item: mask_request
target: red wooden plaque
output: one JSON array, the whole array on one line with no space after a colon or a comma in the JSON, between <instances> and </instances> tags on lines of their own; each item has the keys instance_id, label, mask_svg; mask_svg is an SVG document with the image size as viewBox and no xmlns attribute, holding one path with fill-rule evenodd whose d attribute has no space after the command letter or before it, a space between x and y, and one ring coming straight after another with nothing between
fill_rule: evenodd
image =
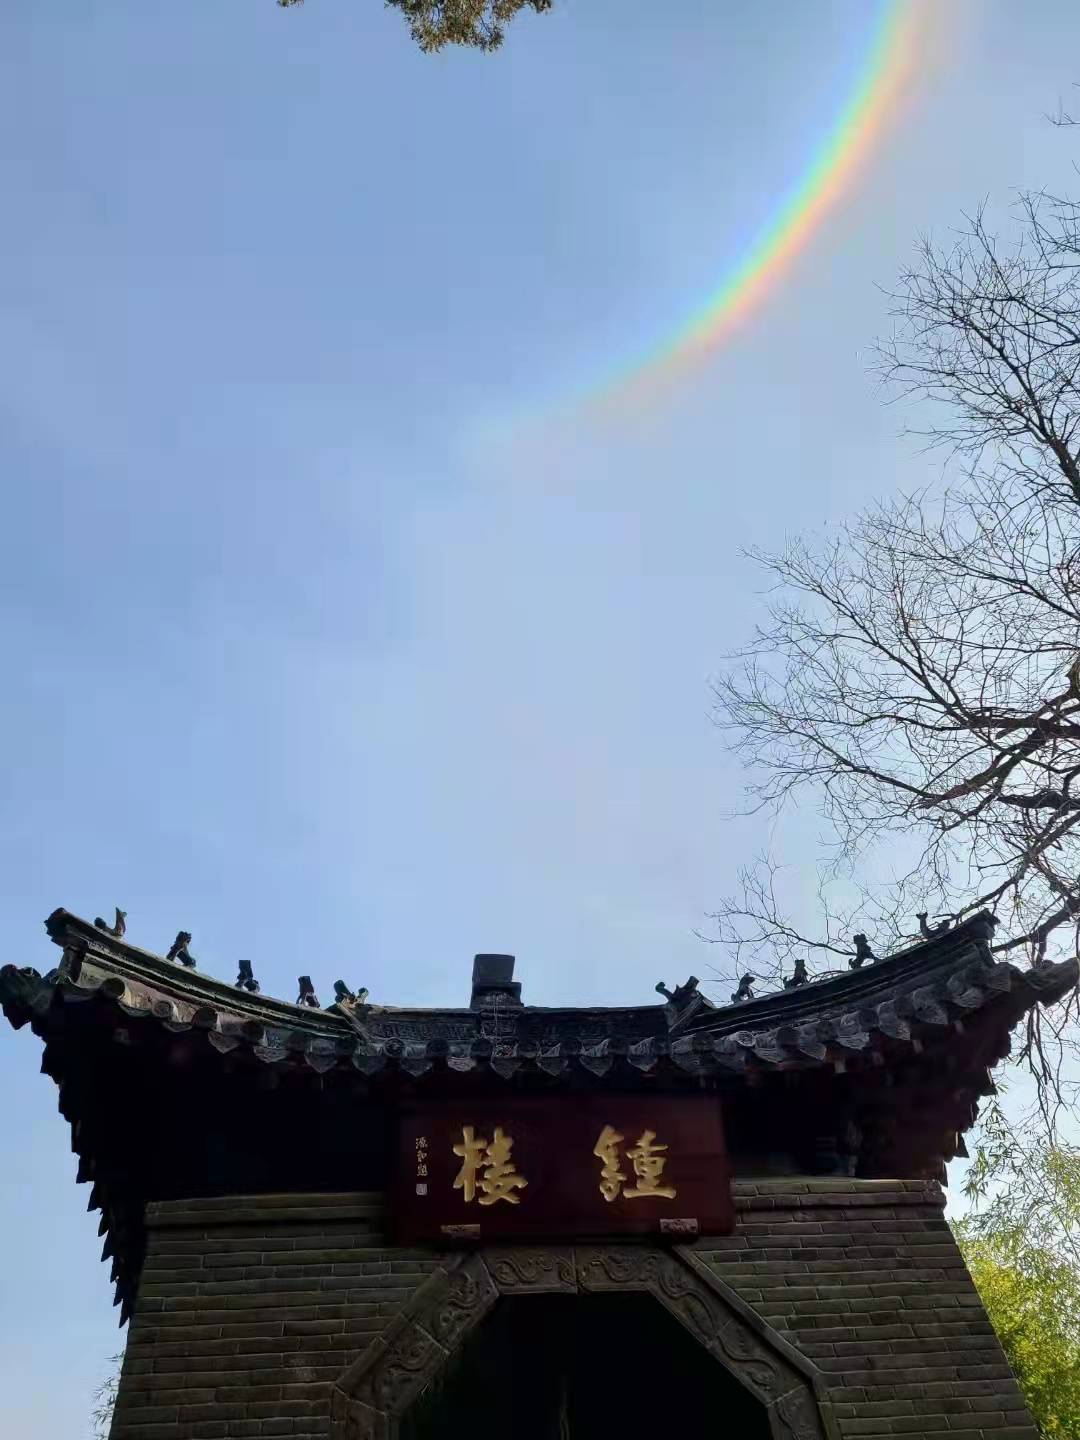
<instances>
[{"instance_id":1,"label":"red wooden plaque","mask_svg":"<svg viewBox=\"0 0 1080 1440\"><path fill-rule=\"evenodd\" d=\"M441 1103L402 1111L394 1221L399 1240L475 1243L492 1239L532 1239L635 1234L680 1237L731 1231L734 1217L719 1103L714 1097L572 1096Z\"/></svg>"}]
</instances>

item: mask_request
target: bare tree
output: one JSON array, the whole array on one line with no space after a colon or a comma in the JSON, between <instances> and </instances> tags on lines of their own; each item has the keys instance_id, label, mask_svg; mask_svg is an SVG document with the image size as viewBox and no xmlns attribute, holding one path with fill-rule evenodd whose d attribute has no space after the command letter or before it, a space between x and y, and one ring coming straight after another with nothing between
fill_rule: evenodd
<instances>
[{"instance_id":1,"label":"bare tree","mask_svg":"<svg viewBox=\"0 0 1080 1440\"><path fill-rule=\"evenodd\" d=\"M768 620L717 683L717 719L747 763L753 805L774 808L809 790L830 828L825 885L842 874L858 898L816 932L796 926L778 904L769 857L742 875L741 893L723 901L717 915L719 941L732 947L738 968L778 969L798 954L840 964L857 924L881 947L899 942L917 915L926 934L929 913L957 917L990 907L1002 921L998 949L1026 954L1035 964L1080 942L1080 208L1037 194L1022 200L1011 240L1004 245L979 212L945 249L926 240L893 295L896 330L879 354L883 377L930 416L927 444L946 446L956 478L949 486L873 507L823 543L796 541L779 552L755 554L775 589ZM884 842L910 860L877 894L868 877ZM1053 1071L1059 1060L1048 1058L1033 1020L1027 1052ZM1060 1033L1076 1011L1068 1006L1053 1022Z\"/></svg>"}]
</instances>

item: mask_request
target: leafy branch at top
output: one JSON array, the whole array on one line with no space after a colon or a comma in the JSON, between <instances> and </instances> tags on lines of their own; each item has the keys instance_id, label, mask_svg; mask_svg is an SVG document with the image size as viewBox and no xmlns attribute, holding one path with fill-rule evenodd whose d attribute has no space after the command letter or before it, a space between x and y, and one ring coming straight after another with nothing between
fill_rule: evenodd
<instances>
[{"instance_id":1,"label":"leafy branch at top","mask_svg":"<svg viewBox=\"0 0 1080 1440\"><path fill-rule=\"evenodd\" d=\"M386 5L401 12L409 25L411 36L423 52L435 52L449 45L459 45L489 51L497 49L505 39L505 26L526 8L540 14L551 9L553 0L385 0ZM304 0L277 0L279 7L288 8L302 4Z\"/></svg>"}]
</instances>

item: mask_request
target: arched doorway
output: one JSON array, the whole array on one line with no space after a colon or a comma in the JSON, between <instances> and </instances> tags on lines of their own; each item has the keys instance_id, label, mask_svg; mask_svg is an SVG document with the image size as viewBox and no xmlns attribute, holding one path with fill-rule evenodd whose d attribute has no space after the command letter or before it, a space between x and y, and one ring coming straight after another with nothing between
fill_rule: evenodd
<instances>
[{"instance_id":1,"label":"arched doorway","mask_svg":"<svg viewBox=\"0 0 1080 1440\"><path fill-rule=\"evenodd\" d=\"M457 1440L480 1429L479 1422L517 1440L565 1440L610 1435L622 1440L652 1440L678 1430L685 1415L723 1415L725 1426L742 1440L770 1440L766 1408L704 1349L677 1320L646 1292L619 1294L511 1296L501 1299L464 1341L438 1376L412 1403L399 1420L399 1440Z\"/></svg>"},{"instance_id":2,"label":"arched doorway","mask_svg":"<svg viewBox=\"0 0 1080 1440\"><path fill-rule=\"evenodd\" d=\"M646 1379L659 1404L665 1368L710 1393L705 1412L718 1418L741 1416L734 1432L780 1440L831 1440L838 1433L830 1417L823 1379L815 1366L770 1329L688 1248L655 1249L645 1246L592 1246L486 1249L450 1256L419 1289L386 1331L341 1375L331 1391L332 1440L438 1440L455 1432L439 1428L439 1398L459 1416L470 1415L469 1432L477 1425L477 1387L487 1386L497 1404L522 1408L513 1387L493 1377L510 1339L545 1347L545 1364L533 1368L546 1399L535 1407L541 1440L569 1440L575 1431L550 1431L553 1386L557 1421L587 1434L606 1393L595 1377L545 1326L563 1325L579 1349L607 1352L599 1335L605 1319L622 1338L640 1321L652 1336L666 1336L644 1370L638 1343L632 1339L637 1375L624 1362L614 1403L636 1424L633 1408L624 1403ZM485 1402L478 1411L486 1432L526 1437ZM591 1308L529 1307L546 1298L577 1300L605 1298L609 1304ZM672 1399L661 1434L685 1425L687 1410L676 1394ZM487 1316L513 1298L524 1303L500 1312L510 1323L480 1331ZM640 1302L658 1304L678 1329L664 1328ZM624 1437L613 1418L603 1419L603 1431ZM670 1337L681 1329L692 1343L691 1349ZM714 1367L711 1379L700 1367L703 1360ZM512 1380L523 1368L516 1363L507 1370ZM476 1350L469 1340L479 1332Z\"/></svg>"}]
</instances>

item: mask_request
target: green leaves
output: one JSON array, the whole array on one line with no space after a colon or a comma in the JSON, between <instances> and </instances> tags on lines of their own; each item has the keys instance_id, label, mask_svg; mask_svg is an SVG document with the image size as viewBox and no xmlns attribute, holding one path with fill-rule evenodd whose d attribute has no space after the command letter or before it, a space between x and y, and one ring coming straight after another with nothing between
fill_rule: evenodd
<instances>
[{"instance_id":1,"label":"green leaves","mask_svg":"<svg viewBox=\"0 0 1080 1440\"><path fill-rule=\"evenodd\" d=\"M1080 1279L1075 1267L1045 1249L1016 1243L1015 1238L1000 1246L996 1241L965 1238L962 1229L958 1237L974 1281L1041 1433L1056 1440L1076 1440L1080 1435Z\"/></svg>"},{"instance_id":2,"label":"green leaves","mask_svg":"<svg viewBox=\"0 0 1080 1440\"><path fill-rule=\"evenodd\" d=\"M91 1419L93 1440L108 1440L114 1413L123 1358L123 1353L110 1357L108 1374L94 1392Z\"/></svg>"},{"instance_id":3,"label":"green leaves","mask_svg":"<svg viewBox=\"0 0 1080 1440\"><path fill-rule=\"evenodd\" d=\"M386 0L387 5L402 11L409 23L411 34L421 50L432 53L450 44L469 46L489 51L499 48L504 38L504 26L526 7L540 13L551 9L552 0Z\"/></svg>"},{"instance_id":4,"label":"green leaves","mask_svg":"<svg viewBox=\"0 0 1080 1440\"><path fill-rule=\"evenodd\" d=\"M1042 1434L1055 1440L1080 1440L1080 1152L1072 1147L1034 1144L1019 1136L996 1101L986 1109L964 1191L976 1206L955 1228L961 1251Z\"/></svg>"},{"instance_id":5,"label":"green leaves","mask_svg":"<svg viewBox=\"0 0 1080 1440\"><path fill-rule=\"evenodd\" d=\"M962 1223L965 1235L992 1242L998 1247L1041 1248L1058 1255L1080 1271L1080 1150L1068 1146L1033 1142L1011 1125L997 1099L984 1109L963 1193L974 1205Z\"/></svg>"},{"instance_id":6,"label":"green leaves","mask_svg":"<svg viewBox=\"0 0 1080 1440\"><path fill-rule=\"evenodd\" d=\"M551 9L553 0L385 0L386 5L400 10L408 22L413 39L423 52L435 52L449 45L460 45L490 51L500 47L504 38L504 27L523 9L530 8L538 14ZM276 0L284 8L303 3L303 0Z\"/></svg>"}]
</instances>

